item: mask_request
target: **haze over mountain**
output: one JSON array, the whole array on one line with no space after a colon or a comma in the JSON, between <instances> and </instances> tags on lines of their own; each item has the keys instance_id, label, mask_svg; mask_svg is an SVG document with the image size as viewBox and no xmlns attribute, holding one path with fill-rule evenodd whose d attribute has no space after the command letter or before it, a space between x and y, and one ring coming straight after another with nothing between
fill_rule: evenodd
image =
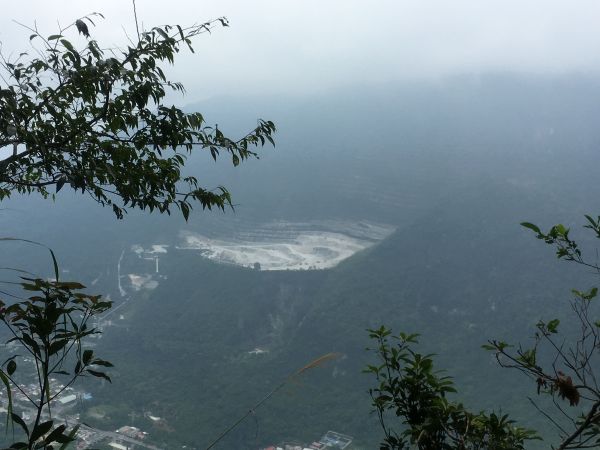
<instances>
[{"instance_id":1,"label":"haze over mountain","mask_svg":"<svg viewBox=\"0 0 600 450\"><path fill-rule=\"evenodd\" d=\"M376 2L353 0L332 0L325 2L314 0L256 0L249 2L234 0L172 0L167 4L138 0L137 13L142 30L166 23L187 26L223 16L230 20L231 26L200 37L197 54L179 53L175 66L166 68L168 74L187 87L187 97L174 96L174 102L178 103L210 98L219 95L313 95L341 87L353 89L358 85L369 86L402 81L439 80L450 76L496 72L511 72L528 75L598 74L600 67L599 33L595 18L600 12L600 6L594 0L580 0L576 6L557 0L504 1L490 4L465 0L446 1L442 0L380 0ZM83 2L59 0L52 2L5 2L0 24L0 38L5 53L16 55L25 50L30 32L12 20L30 26L35 21L41 32L54 33L57 22L66 25L94 10L103 13L107 19L95 18L94 36L100 41L121 48L127 36L134 41L136 30L131 2L90 0ZM266 114L265 109L259 109L260 116Z\"/></svg>"},{"instance_id":2,"label":"haze over mountain","mask_svg":"<svg viewBox=\"0 0 600 450\"><path fill-rule=\"evenodd\" d=\"M439 355L439 363L454 376L466 401L478 408L508 408L527 423L543 428L545 423L527 407L525 387L499 393L498 385L520 377L500 370L480 347L488 338L527 339L543 305L544 312L564 312L570 287L588 287L594 280L554 261L551 253L517 224L524 220L547 225L563 220L570 226L593 206L600 187L593 182L598 160L599 85L592 77L491 75L454 77L442 83L413 83L337 90L317 97L260 99L224 97L190 106L219 121L228 132L242 131L258 110L279 123L278 148L261 152L261 159L236 168L201 157L193 158L188 170L201 172L204 184L228 186L234 195L235 211L194 213L189 221L130 212L122 223L78 194L63 195L53 202L21 197L7 202L1 217L4 233L43 242L54 247L64 270L115 301L115 312L104 320L98 351L115 364L112 385L88 385L95 398L80 411L86 421L106 430L130 421L132 411L157 443L202 447L288 375L320 355L333 351L341 355L333 363L306 373L283 390L230 435L222 448L253 448L290 438L307 441L331 429L353 436L356 448L374 448L381 437L366 392L371 380L360 372L370 360L365 329L385 324L397 330L422 333L423 347ZM186 235L202 236L223 246L290 245L303 233L321 237L333 232L353 240L369 224L389 230L322 270L256 270L251 256L243 266L211 260L208 253L186 248ZM7 245L5 255L24 267L39 250ZM329 254L325 238L314 251L326 260ZM153 427L143 413L166 419L161 427ZM39 271L48 269L38 257Z\"/></svg>"},{"instance_id":3,"label":"haze over mountain","mask_svg":"<svg viewBox=\"0 0 600 450\"><path fill-rule=\"evenodd\" d=\"M419 350L434 354L439 367L455 378L460 400L474 411L500 411L537 430L547 439L526 448L548 448L557 431L527 400L537 396L535 383L516 371L503 370L481 346L491 339L530 343L537 321L569 316L571 289L589 289L596 281L593 273L557 261L555 253L519 224L525 220L546 228L560 221L585 248L595 248L582 228L585 213L596 216L600 189L600 102L600 2L585 0L573 4L551 0L477 2L466 0L381 0L375 3L355 0L261 0L85 1L58 0L51 2L4 2L0 16L0 53L13 63L23 51L36 55L34 30L45 36L95 10L90 36L74 32L72 42L83 47L96 38L106 53L119 55L154 26L169 23L188 26L226 15L230 27L217 26L194 41L196 53L177 51L174 64L163 68L169 80L183 82L186 94L169 93L164 104L202 113L205 123L233 138L244 136L262 118L277 124L276 146L259 148L258 155L237 165L230 155L192 151L181 176L195 175L208 190L224 186L232 193L233 209L203 211L198 203L186 222L177 209L170 215L129 210L123 220L77 191L70 177L51 189L49 198L16 195L0 204L0 235L43 243L43 247L4 239L0 244L0 266L27 270L45 279L55 276L46 245L55 251L63 280L77 280L115 304L94 323L103 331L85 344L116 366L110 369L111 383L85 378L67 410L71 420L110 432L125 425L136 427L150 449L205 448L240 417L252 412L214 448L258 450L289 440L310 444L330 429L352 437L352 450L377 449L383 436L368 393L376 381L362 370L374 362L367 331L384 325L398 332L421 333ZM15 285L1 283L0 298L14 294ZM0 160L15 151L11 142L0 149ZM2 269L12 283L25 273ZM0 389L0 429L6 402ZM560 322L561 331L574 332L573 324ZM6 328L0 328L0 338L11 338ZM0 76L0 96L8 83ZM326 364L310 364L325 354Z\"/></svg>"}]
</instances>

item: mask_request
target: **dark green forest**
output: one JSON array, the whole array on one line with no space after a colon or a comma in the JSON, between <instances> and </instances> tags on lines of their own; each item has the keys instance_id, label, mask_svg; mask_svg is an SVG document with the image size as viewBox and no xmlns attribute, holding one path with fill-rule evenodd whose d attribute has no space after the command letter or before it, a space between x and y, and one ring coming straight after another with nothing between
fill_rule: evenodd
<instances>
[{"instance_id":1,"label":"dark green forest","mask_svg":"<svg viewBox=\"0 0 600 450\"><path fill-rule=\"evenodd\" d=\"M561 221L585 242L583 213L594 213L600 188L596 181L600 140L598 128L600 83L587 77L528 77L504 74L450 79L438 84L421 83L341 90L313 98L219 98L191 106L217 118L227 132L236 133L243 127L243 118L263 115L278 123L277 148L265 150L258 161L248 161L242 170L218 162L208 166L202 158L192 159L187 169L200 171L204 184L229 186L236 210L192 215L189 221L130 211L122 222L70 192L52 202L29 197L6 201L0 217L4 234L40 241L54 248L64 270L74 273L92 290L114 300L114 318L94 345L116 367L111 370L112 383L88 383L94 399L80 406L83 421L106 430L135 422L156 444L202 448L291 373L320 356L335 351L337 359L295 378L220 443L219 448L256 448L288 439L310 442L330 429L355 437L354 448L375 448L382 438L367 392L374 381L361 371L372 361L366 329L384 326L421 335L421 349L436 354L436 363L454 377L460 398L475 409L502 410L550 439L555 431L527 400L536 390L521 374L501 369L481 345L494 338L527 343L536 321L569 314L570 288L587 289L597 283L593 274L556 261L552 250L542 245L518 224L527 221L548 226ZM191 250L179 249L181 229L219 238L274 221L304 222L313 220L387 223L396 229L390 236L329 270L267 271L216 263ZM161 277L157 288L130 293L132 298L121 309L116 267L121 255L123 273L149 272L148 262L133 258L130 248L134 245L169 244L169 253L160 257ZM39 250L9 243L2 248L14 264L43 272L49 270ZM143 416L148 412L165 420L158 426ZM269 351L260 355L248 353L257 347Z\"/></svg>"}]
</instances>

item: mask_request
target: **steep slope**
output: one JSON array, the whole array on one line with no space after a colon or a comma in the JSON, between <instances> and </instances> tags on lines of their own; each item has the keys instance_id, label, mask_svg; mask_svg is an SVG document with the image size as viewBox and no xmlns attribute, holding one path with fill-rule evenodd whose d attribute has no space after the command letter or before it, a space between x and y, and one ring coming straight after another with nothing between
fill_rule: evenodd
<instances>
[{"instance_id":1,"label":"steep slope","mask_svg":"<svg viewBox=\"0 0 600 450\"><path fill-rule=\"evenodd\" d=\"M422 221L399 231L372 249L358 254L332 271L266 272L215 264L189 253L176 253L165 281L152 293L132 303L132 316L123 329L111 330L103 342L104 354L118 366L114 384L101 393L107 401L123 408L118 420L125 420L130 409L146 410L165 418L175 433L155 437L201 446L295 370L322 354L335 351L341 355L335 362L309 372L295 380L260 410L230 437L229 445L246 448L286 438L308 439L330 428L356 437L369 449L375 445L379 433L375 422L369 419L368 378L360 371L370 360L365 329L385 324L395 329L423 333L423 347L440 355L439 364L455 376L467 401L478 407L506 407L507 403L518 412L523 405L523 388L507 392L497 388L498 383L520 378L500 371L480 347L488 338L526 339L535 321L553 311L563 311L570 286L588 285L590 279L555 262L551 253L517 225L524 218L549 223L557 214L557 206L536 192L490 182L479 189L456 193Z\"/></svg>"}]
</instances>

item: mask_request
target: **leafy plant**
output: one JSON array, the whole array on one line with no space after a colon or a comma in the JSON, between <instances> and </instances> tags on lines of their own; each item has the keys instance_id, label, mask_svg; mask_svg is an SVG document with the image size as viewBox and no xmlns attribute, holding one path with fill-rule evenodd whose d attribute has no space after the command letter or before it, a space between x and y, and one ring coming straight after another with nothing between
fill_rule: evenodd
<instances>
[{"instance_id":1,"label":"leafy plant","mask_svg":"<svg viewBox=\"0 0 600 450\"><path fill-rule=\"evenodd\" d=\"M0 318L12 336L6 343L16 345L17 351L23 350L28 358L32 358L34 367L21 367L19 354L13 355L4 361L0 370L0 379L6 388L8 400L7 429L10 421L17 424L24 432L25 440L11 444L13 449L53 449L55 445L67 444L73 440L77 429L68 430L65 424L55 426L51 408L54 401L79 378L85 376L99 377L110 381L109 376L101 370L112 364L95 356L93 350L84 348L83 339L99 332L92 322L93 318L111 308L111 302L103 300L100 296L87 294L82 291L85 287L79 283L59 280L58 264L52 252L55 271L53 280L21 276L19 286L23 292L29 293L30 297L9 303L0 299ZM13 409L12 393L18 391L34 407L35 419L29 426ZM37 388L34 392L27 390L24 383L19 381L19 374L24 378L28 376L35 372ZM51 380L55 377L61 380L60 384L52 385Z\"/></svg>"},{"instance_id":2,"label":"leafy plant","mask_svg":"<svg viewBox=\"0 0 600 450\"><path fill-rule=\"evenodd\" d=\"M597 379L597 370L600 359L600 323L597 319L597 301L598 289L594 287L586 291L572 290L571 308L575 316L575 333L567 328L565 332L558 318L537 322L533 343L529 348L519 345L515 347L501 341L491 340L484 348L494 352L498 363L503 367L513 368L522 372L534 381L537 394L550 396L556 409L553 414L543 410L532 400L537 409L548 418L558 431L561 439L558 449L588 448L600 446L600 390ZM556 249L557 258L590 268L600 275L600 265L585 258L579 244L570 237L570 229L561 224L554 225L546 234L536 225L524 221L521 225L533 231L537 238ZM600 238L600 217L595 219L586 214L587 223L584 227L593 231L596 238Z\"/></svg>"},{"instance_id":3,"label":"leafy plant","mask_svg":"<svg viewBox=\"0 0 600 450\"><path fill-rule=\"evenodd\" d=\"M163 26L140 32L137 21L138 41L123 49L105 48L91 36L90 27L101 14L95 13L82 18L46 37L35 27L24 26L31 33L29 38L33 51L13 58L0 54L0 180L0 201L15 193L38 193L45 197L53 196L66 186L90 196L102 206L110 206L119 219L131 208L170 214L173 209L179 209L186 220L197 203L204 209L232 206L230 193L223 185L212 189L202 186L196 176L184 174L187 157L199 150L206 150L215 161L220 154L228 154L234 166L250 157L257 156L255 148L273 143L274 123L259 119L257 126L244 136L234 139L227 136L216 126L208 126L200 112L188 113L164 103L168 90L184 93L183 84L168 80L160 64L174 62L176 54L186 47L193 52L192 40L218 26L228 26L227 19L221 18L191 27ZM15 443L11 448L52 448L73 438L63 425L55 427L51 415L51 402L78 378L89 375L111 380L101 369L111 365L83 346L83 339L98 332L89 320L111 307L109 302L83 292L80 283L59 281L55 258L55 280L26 276L20 282L21 289L33 293L31 297L1 304L0 318L13 335L11 341L19 343L34 360L39 384L39 397L26 397L37 411L34 423L28 426L12 409L12 400L9 401L9 420L19 425L27 437L26 441ZM18 357L5 360L0 378L9 392L12 387L27 396L16 380ZM51 390L50 377L55 375L67 377L64 387L56 391Z\"/></svg>"},{"instance_id":4,"label":"leafy plant","mask_svg":"<svg viewBox=\"0 0 600 450\"><path fill-rule=\"evenodd\" d=\"M526 441L538 438L534 431L516 426L506 415L469 412L463 405L449 400L448 396L456 391L450 378L434 370L433 356L420 354L413 349L416 344L418 335L401 333L397 336L392 336L392 331L382 326L378 329L369 330L369 337L378 344L372 350L380 361L375 365L369 365L365 372L375 375L377 386L369 391L374 409L386 437L379 447L383 450L416 448L424 450L443 449L469 450L486 449L502 450L523 449ZM400 419L401 429L390 423L390 416L395 416Z\"/></svg>"},{"instance_id":5,"label":"leafy plant","mask_svg":"<svg viewBox=\"0 0 600 450\"><path fill-rule=\"evenodd\" d=\"M138 42L123 49L105 49L90 35L88 24L101 15L96 13L85 17L49 36L43 36L36 27L25 27L31 32L30 41L34 47L33 56L23 52L13 60L0 54L0 146L14 150L0 160L0 199L10 196L13 191L24 193L38 192L47 197L52 186L57 193L66 185L89 195L102 205L109 205L120 219L129 207L169 213L177 207L187 219L195 201L205 208L231 206L231 196L222 185L213 190L203 187L195 176L181 173L188 156L198 149L208 150L214 160L222 153L228 154L234 165L256 154L253 148L273 141L274 123L262 120L249 134L237 139L228 138L217 126L208 126L201 113L186 113L177 107L163 103L168 90L184 93L183 84L168 80L160 63L173 63L175 56L184 46L193 52L192 39L218 25L228 26L227 19L221 18L192 27L171 26L157 27L140 33ZM67 38L74 30L85 36L84 45L77 45L74 38Z\"/></svg>"},{"instance_id":6,"label":"leafy plant","mask_svg":"<svg viewBox=\"0 0 600 450\"><path fill-rule=\"evenodd\" d=\"M378 344L374 351L381 360L381 364L368 367L367 372L375 374L379 385L370 391L374 406L385 434L381 449L400 449L414 447L421 449L513 449L524 448L525 441L539 438L533 431L517 427L505 416L469 413L461 404L448 401L447 395L455 392L451 380L433 371L432 355L420 355L412 349L418 335L401 334L392 338L391 331L382 328L368 331ZM597 304L598 288L594 287L586 291L573 289L570 305L575 317L574 323L564 327L558 317L537 322L532 346L515 345L499 340L491 340L482 347L493 352L500 366L519 370L530 378L537 394L551 397L555 412L545 411L530 397L531 404L557 428L560 438L557 450L592 448L600 447L600 391L597 372L600 346L600 322L597 318ZM521 225L533 231L537 238L554 247L558 258L589 268L600 274L600 264L585 258L581 247L570 235L570 229L561 224L555 225L546 233L534 224L525 222ZM600 219L586 215L586 228L592 230L595 237L600 239ZM401 418L402 430L398 431L388 425L390 412Z\"/></svg>"}]
</instances>

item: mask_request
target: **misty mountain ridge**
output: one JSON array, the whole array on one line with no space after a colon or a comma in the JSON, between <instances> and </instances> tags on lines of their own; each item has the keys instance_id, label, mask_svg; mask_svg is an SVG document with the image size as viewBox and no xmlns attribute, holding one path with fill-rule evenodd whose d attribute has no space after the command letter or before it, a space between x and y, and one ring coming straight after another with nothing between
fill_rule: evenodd
<instances>
[{"instance_id":1,"label":"misty mountain ridge","mask_svg":"<svg viewBox=\"0 0 600 450\"><path fill-rule=\"evenodd\" d=\"M228 437L222 448L253 448L290 438L304 441L331 429L354 436L356 448L373 448L380 439L376 418L369 414L368 377L360 372L370 360L366 329L384 324L398 331L421 332L423 347L439 355L439 363L454 377L467 402L481 409L510 404L517 417L540 428L542 420L529 410L521 387L507 395L496 386L521 377L500 370L480 346L490 337L527 340L542 304L549 315L566 310L570 287L586 288L594 280L553 260L553 254L518 224L525 220L547 226L561 221L578 233L583 213L591 213L600 189L594 182L600 136L595 117L600 117L600 83L583 76L548 77L485 76L460 77L437 83L357 87L306 98L217 98L190 106L231 134L248 130L257 116L277 122L277 149L263 149L259 157L233 169L226 160L213 163L208 155L190 156L190 169L208 186L226 185L232 193L236 212L193 212L189 222L131 211L122 223L78 194L64 194L53 203L32 197L11 199L0 216L5 233L44 242L56 251L64 271L90 285L90 291L108 294L118 308L97 344L99 352L115 364L112 385L89 385L95 398L81 416L104 430L130 421L128 413L149 411L168 422L165 430L140 422L158 442L200 448L289 374L326 352L340 353L340 358L289 386ZM292 233L333 232L349 235L360 223L379 224L390 230L329 267L318 270L260 270L215 262L182 246L182 232L202 236L220 245L288 242ZM24 264L37 249L10 246L6 254ZM139 257L132 246L149 249L164 244L167 253ZM135 291L130 275L149 277L157 283ZM116 284L121 279L127 302Z\"/></svg>"}]
</instances>

